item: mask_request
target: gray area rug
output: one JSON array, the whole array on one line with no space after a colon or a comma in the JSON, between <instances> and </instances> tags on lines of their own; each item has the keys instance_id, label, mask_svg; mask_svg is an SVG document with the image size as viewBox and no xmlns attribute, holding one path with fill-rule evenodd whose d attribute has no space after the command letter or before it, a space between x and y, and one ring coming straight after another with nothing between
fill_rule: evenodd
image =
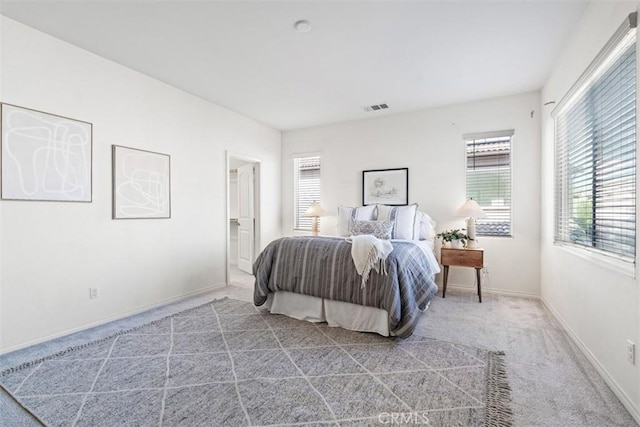
<instances>
[{"instance_id":1,"label":"gray area rug","mask_svg":"<svg viewBox=\"0 0 640 427\"><path fill-rule=\"evenodd\" d=\"M284 425L317 426L421 425L442 426L512 426L509 390L502 353L415 336L405 339L393 339L300 321L259 310L250 303L229 299L222 299L95 341L3 371L0 375L0 385L46 426L182 425L187 426L251 426Z\"/></svg>"}]
</instances>

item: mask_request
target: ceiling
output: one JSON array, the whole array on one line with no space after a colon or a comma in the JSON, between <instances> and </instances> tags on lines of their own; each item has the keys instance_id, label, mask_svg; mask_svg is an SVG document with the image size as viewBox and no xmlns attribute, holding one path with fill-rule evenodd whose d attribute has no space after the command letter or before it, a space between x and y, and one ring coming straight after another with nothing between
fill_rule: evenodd
<instances>
[{"instance_id":1,"label":"ceiling","mask_svg":"<svg viewBox=\"0 0 640 427\"><path fill-rule=\"evenodd\" d=\"M2 0L1 14L280 130L288 130L519 93L541 89L553 65L586 7L586 2L564 1L342 1L130 1L120 0L98 1L20 1ZM297 33L293 27L294 21L308 19L313 27L309 33ZM383 103L390 105L388 110L365 112L361 107Z\"/></svg>"}]
</instances>

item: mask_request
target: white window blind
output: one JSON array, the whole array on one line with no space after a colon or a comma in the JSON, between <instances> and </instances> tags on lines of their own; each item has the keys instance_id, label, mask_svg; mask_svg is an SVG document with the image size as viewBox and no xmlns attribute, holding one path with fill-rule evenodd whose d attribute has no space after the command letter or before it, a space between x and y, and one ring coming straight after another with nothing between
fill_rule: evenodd
<instances>
[{"instance_id":1,"label":"white window blind","mask_svg":"<svg viewBox=\"0 0 640 427\"><path fill-rule=\"evenodd\" d=\"M555 241L587 248L591 250L618 257L630 262L635 262L636 232L636 37L633 19L625 23L555 109L555 153L556 159L555 204Z\"/></svg>"},{"instance_id":2,"label":"white window blind","mask_svg":"<svg viewBox=\"0 0 640 427\"><path fill-rule=\"evenodd\" d=\"M312 218L303 216L305 212L314 201L320 201L320 156L316 155L304 157L294 157L294 229L301 230L310 231L312 227Z\"/></svg>"},{"instance_id":3,"label":"white window blind","mask_svg":"<svg viewBox=\"0 0 640 427\"><path fill-rule=\"evenodd\" d=\"M466 198L473 198L487 214L486 218L476 219L476 235L487 236L509 236L511 232L511 146L513 130L502 131L465 135L467 168L466 173Z\"/></svg>"}]
</instances>

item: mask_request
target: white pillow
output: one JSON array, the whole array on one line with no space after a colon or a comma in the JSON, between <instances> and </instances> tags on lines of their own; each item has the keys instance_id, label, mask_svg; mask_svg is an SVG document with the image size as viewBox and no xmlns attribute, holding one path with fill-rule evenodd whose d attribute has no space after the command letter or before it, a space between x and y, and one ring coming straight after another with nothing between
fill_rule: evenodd
<instances>
[{"instance_id":1,"label":"white pillow","mask_svg":"<svg viewBox=\"0 0 640 427\"><path fill-rule=\"evenodd\" d=\"M392 221L394 224L392 235L392 239L415 240L419 239L420 222L417 213L418 204L414 204L406 206L399 206L377 205L377 221Z\"/></svg>"},{"instance_id":2,"label":"white pillow","mask_svg":"<svg viewBox=\"0 0 640 427\"><path fill-rule=\"evenodd\" d=\"M369 206L358 207L356 208L340 206L338 208L338 212L337 235L344 237L348 237L350 234L350 226L352 221L360 220L361 221L367 221L374 220L374 214L376 205L367 205Z\"/></svg>"},{"instance_id":3,"label":"white pillow","mask_svg":"<svg viewBox=\"0 0 640 427\"><path fill-rule=\"evenodd\" d=\"M434 241L436 234L435 223L429 215L423 212L418 211L419 219L419 240Z\"/></svg>"}]
</instances>

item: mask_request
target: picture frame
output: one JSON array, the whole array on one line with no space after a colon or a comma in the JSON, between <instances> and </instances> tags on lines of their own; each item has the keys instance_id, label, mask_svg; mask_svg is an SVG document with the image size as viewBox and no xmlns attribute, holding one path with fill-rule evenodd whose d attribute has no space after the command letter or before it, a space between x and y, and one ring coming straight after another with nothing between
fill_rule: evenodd
<instances>
[{"instance_id":1,"label":"picture frame","mask_svg":"<svg viewBox=\"0 0 640 427\"><path fill-rule=\"evenodd\" d=\"M395 206L408 205L408 168L395 168L397 169L363 170L363 205L377 204L376 203Z\"/></svg>"},{"instance_id":2,"label":"picture frame","mask_svg":"<svg viewBox=\"0 0 640 427\"><path fill-rule=\"evenodd\" d=\"M6 103L0 103L0 171L1 177L0 198L4 200L21 201L92 202L92 171L93 127L91 123L55 114Z\"/></svg>"},{"instance_id":3,"label":"picture frame","mask_svg":"<svg viewBox=\"0 0 640 427\"><path fill-rule=\"evenodd\" d=\"M124 146L112 145L112 219L166 219L171 217L171 192L170 155Z\"/></svg>"}]
</instances>

